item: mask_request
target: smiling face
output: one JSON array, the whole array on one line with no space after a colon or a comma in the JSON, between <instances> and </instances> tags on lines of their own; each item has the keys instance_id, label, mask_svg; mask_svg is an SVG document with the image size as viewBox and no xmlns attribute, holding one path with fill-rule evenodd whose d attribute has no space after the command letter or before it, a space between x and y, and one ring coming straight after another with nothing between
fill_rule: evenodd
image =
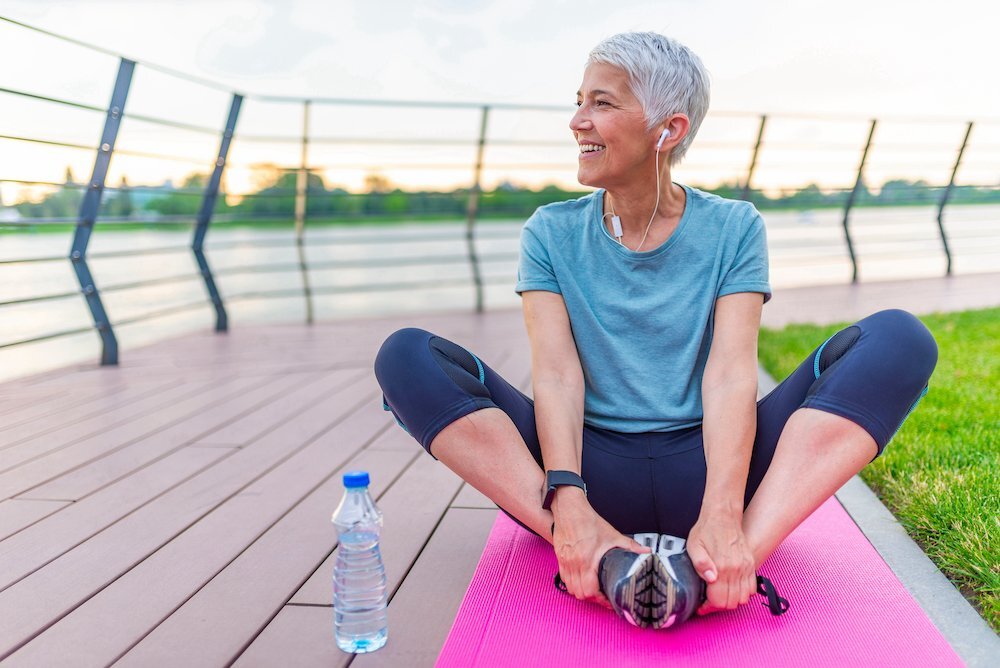
<instances>
[{"instance_id":1,"label":"smiling face","mask_svg":"<svg viewBox=\"0 0 1000 668\"><path fill-rule=\"evenodd\" d=\"M578 180L582 185L611 188L653 175L652 163L654 159L657 129L647 131L644 113L638 100L630 90L626 73L620 68L603 63L593 63L586 68L577 98L578 110L571 120L570 125L579 146Z\"/></svg>"}]
</instances>

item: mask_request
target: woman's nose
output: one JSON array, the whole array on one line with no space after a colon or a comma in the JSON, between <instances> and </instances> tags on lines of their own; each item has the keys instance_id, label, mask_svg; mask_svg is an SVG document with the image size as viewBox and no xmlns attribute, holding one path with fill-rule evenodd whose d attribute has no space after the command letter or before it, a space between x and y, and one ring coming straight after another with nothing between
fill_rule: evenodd
<instances>
[{"instance_id":1,"label":"woman's nose","mask_svg":"<svg viewBox=\"0 0 1000 668\"><path fill-rule=\"evenodd\" d=\"M569 123L569 128L574 132L590 129L590 121L585 106L581 105L571 119Z\"/></svg>"}]
</instances>

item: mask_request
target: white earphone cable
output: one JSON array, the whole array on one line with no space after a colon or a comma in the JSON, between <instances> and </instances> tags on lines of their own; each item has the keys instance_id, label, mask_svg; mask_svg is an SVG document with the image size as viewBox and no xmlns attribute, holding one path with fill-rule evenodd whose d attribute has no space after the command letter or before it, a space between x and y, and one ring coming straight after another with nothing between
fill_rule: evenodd
<instances>
[{"instance_id":1,"label":"white earphone cable","mask_svg":"<svg viewBox=\"0 0 1000 668\"><path fill-rule=\"evenodd\" d=\"M636 253L640 251L643 245L658 208L658 205L660 197L660 176L658 164L658 160L660 151L657 149L654 162L656 174L656 201L648 224L642 240L639 246L636 250Z\"/></svg>"}]
</instances>

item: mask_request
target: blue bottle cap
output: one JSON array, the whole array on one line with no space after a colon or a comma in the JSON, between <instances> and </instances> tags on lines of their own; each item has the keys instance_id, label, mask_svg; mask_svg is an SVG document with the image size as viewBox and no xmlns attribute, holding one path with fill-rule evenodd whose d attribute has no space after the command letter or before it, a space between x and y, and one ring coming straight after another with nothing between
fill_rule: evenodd
<instances>
[{"instance_id":1,"label":"blue bottle cap","mask_svg":"<svg viewBox=\"0 0 1000 668\"><path fill-rule=\"evenodd\" d=\"M366 471L351 471L343 474L343 483L346 488L350 488L367 487L370 482L369 473Z\"/></svg>"}]
</instances>

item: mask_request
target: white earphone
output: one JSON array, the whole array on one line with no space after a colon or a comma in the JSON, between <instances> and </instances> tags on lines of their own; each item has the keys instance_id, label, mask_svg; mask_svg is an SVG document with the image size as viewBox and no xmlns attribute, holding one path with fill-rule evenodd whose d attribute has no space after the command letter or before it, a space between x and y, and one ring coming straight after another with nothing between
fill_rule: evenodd
<instances>
[{"instance_id":1,"label":"white earphone","mask_svg":"<svg viewBox=\"0 0 1000 668\"><path fill-rule=\"evenodd\" d=\"M670 129L664 129L660 136L656 145L656 149L659 150L666 139L671 136Z\"/></svg>"}]
</instances>

